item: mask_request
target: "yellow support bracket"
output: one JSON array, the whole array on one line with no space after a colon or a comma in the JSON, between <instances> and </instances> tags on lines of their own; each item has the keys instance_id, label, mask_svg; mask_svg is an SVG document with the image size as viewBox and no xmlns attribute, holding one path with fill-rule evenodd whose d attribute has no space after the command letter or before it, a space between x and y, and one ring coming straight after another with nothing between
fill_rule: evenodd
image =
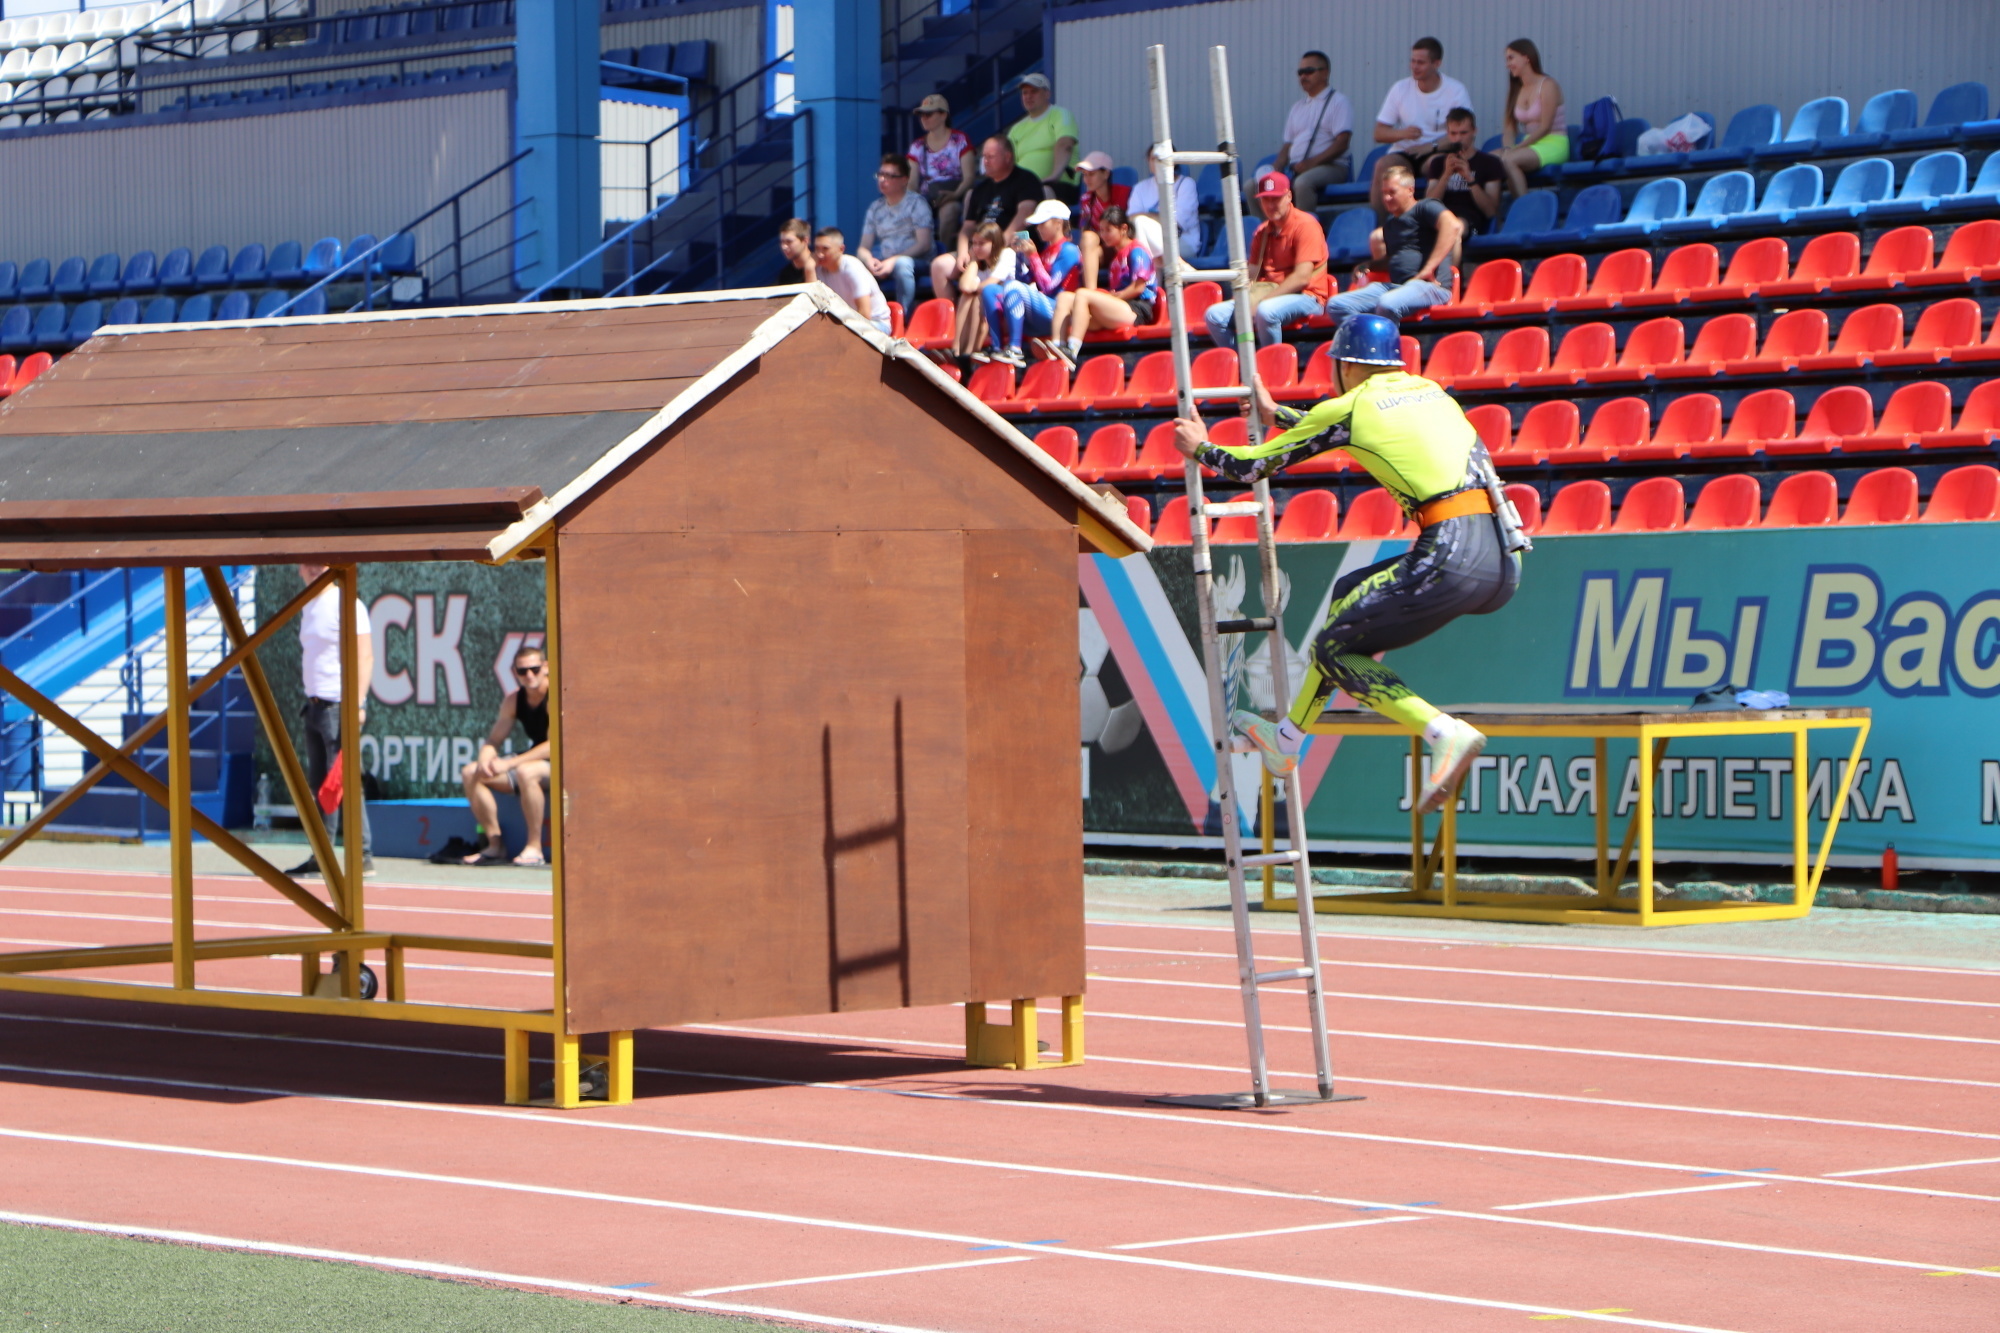
<instances>
[{"instance_id":1,"label":"yellow support bracket","mask_svg":"<svg viewBox=\"0 0 2000 1333\"><path fill-rule=\"evenodd\" d=\"M607 1046L601 1054L583 1052L581 1035L557 1033L553 1037L554 1072L550 1097L533 1097L528 1030L508 1029L504 1033L505 1100L508 1105L531 1105L563 1109L624 1105L632 1103L634 1080L634 1044L631 1030L607 1033ZM602 1097L582 1096L583 1074L592 1069L602 1067L606 1094Z\"/></svg>"},{"instance_id":2,"label":"yellow support bracket","mask_svg":"<svg viewBox=\"0 0 2000 1333\"><path fill-rule=\"evenodd\" d=\"M1084 1061L1083 995L1062 996L1060 1028L1060 1058L1045 1060L1038 1036L1036 1001L1032 998L1018 998L1011 1000L1011 1023L994 1023L988 1018L986 1001L965 1004L966 1063L979 1067L1030 1070L1080 1065Z\"/></svg>"}]
</instances>

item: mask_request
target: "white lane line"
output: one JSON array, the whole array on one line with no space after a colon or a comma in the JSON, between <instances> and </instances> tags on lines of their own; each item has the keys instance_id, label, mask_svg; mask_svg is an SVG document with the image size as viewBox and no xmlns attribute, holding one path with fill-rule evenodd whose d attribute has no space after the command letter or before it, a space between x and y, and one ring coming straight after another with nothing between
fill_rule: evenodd
<instances>
[{"instance_id":1,"label":"white lane line","mask_svg":"<svg viewBox=\"0 0 2000 1333\"><path fill-rule=\"evenodd\" d=\"M1349 1221L1210 1235L1112 1245L1107 1249L1119 1251L1132 1251L1213 1242L1258 1238L1370 1226L1383 1224L1424 1220L1423 1216L1409 1215L1358 1219Z\"/></svg>"},{"instance_id":2,"label":"white lane line","mask_svg":"<svg viewBox=\"0 0 2000 1333\"><path fill-rule=\"evenodd\" d=\"M812 1326L856 1330L860 1333L937 1333L916 1327L845 1319L774 1308L702 1300L684 1296L655 1295L642 1290L491 1271L441 1263L124 1224L111 1224L0 1210L0 1221L94 1233L238 1250L248 1252L346 1262L394 1270L605 1297L623 1301L636 1301L674 1308L769 1317L795 1321Z\"/></svg>"},{"instance_id":3,"label":"white lane line","mask_svg":"<svg viewBox=\"0 0 2000 1333\"><path fill-rule=\"evenodd\" d=\"M2000 969L1883 963L1652 948L1634 948L1610 945L1566 945L1536 942L1492 941L1466 937L1378 934L1321 929L1317 933L1320 940L1337 939L1383 944L1476 949L1536 950L1641 957L1661 957L1724 962L1756 962L1782 965L1813 966L1986 978L2000 981ZM1106 930L1122 928L1185 931L1222 935L1233 934L1232 927L1174 923L1095 919L1087 924ZM1287 921L1266 928L1273 935L1294 935L1297 929Z\"/></svg>"},{"instance_id":4,"label":"white lane line","mask_svg":"<svg viewBox=\"0 0 2000 1333\"><path fill-rule=\"evenodd\" d=\"M1918 1171L2000 1163L2000 1157L1995 1158L1965 1159L1949 1161L1824 1173L1829 1178L1841 1178Z\"/></svg>"},{"instance_id":5,"label":"white lane line","mask_svg":"<svg viewBox=\"0 0 2000 1333\"><path fill-rule=\"evenodd\" d=\"M1760 1187L1768 1183L1761 1180L1741 1180L1718 1184L1593 1196L1587 1196L1494 1206L1495 1212L1521 1211L1564 1206L1678 1195L1726 1190L1735 1190Z\"/></svg>"},{"instance_id":6,"label":"white lane line","mask_svg":"<svg viewBox=\"0 0 2000 1333\"><path fill-rule=\"evenodd\" d=\"M1765 995L1907 1003L2000 1010L2000 1002L1746 985L1583 974L1529 972L1497 969L1378 962L1339 958L1325 961L1327 970L1355 968L1551 981L1658 987ZM1236 954L1213 951L1170 950L1088 944L1087 951L1214 959L1233 964ZM1257 954L1259 961L1300 962L1296 956L1277 954Z\"/></svg>"},{"instance_id":7,"label":"white lane line","mask_svg":"<svg viewBox=\"0 0 2000 1333\"><path fill-rule=\"evenodd\" d=\"M534 913L379 903L371 897L366 904L371 912L396 912L417 914L499 918L525 920L546 923L549 919L548 912ZM68 889L49 889L0 886L0 893L27 894L58 897L77 896L130 899L157 902L164 895L160 892L144 892L124 890ZM278 905L274 897L235 897L209 894L196 894L196 904L238 904L264 907Z\"/></svg>"},{"instance_id":8,"label":"white lane line","mask_svg":"<svg viewBox=\"0 0 2000 1333\"><path fill-rule=\"evenodd\" d=\"M0 1128L0 1137L295 1169L597 1203L609 1203L673 1212L865 1234L1027 1251L1036 1254L1243 1278L1252 1280L1535 1314L1552 1314L1688 1333L1727 1333L1708 1327L1620 1317L1598 1313L1275 1272L1214 1265L1062 1245L1038 1245L989 1237L663 1199L499 1180L161 1144ZM1947 1265L1871 1259L1861 1262L1934 1271ZM1816 1258L1840 1258L1845 1256L1704 1241L1774 1253L1795 1253Z\"/></svg>"},{"instance_id":9,"label":"white lane line","mask_svg":"<svg viewBox=\"0 0 2000 1333\"><path fill-rule=\"evenodd\" d=\"M877 1270L696 1289L683 1294L693 1298L778 1287L808 1285L998 1265L1034 1261L1035 1255L1021 1254L1004 1257Z\"/></svg>"},{"instance_id":10,"label":"white lane line","mask_svg":"<svg viewBox=\"0 0 2000 1333\"><path fill-rule=\"evenodd\" d=\"M1680 1015L1641 1011L1611 1011L1587 1008L1325 990L1326 998L1529 1013L1540 1016L1555 1014L1624 1020L1639 1020L1812 1033L2000 1046L2000 1038L1863 1029L1759 1020ZM1211 990L1241 993L1236 983L1129 977L1089 973L1089 980L1109 983Z\"/></svg>"}]
</instances>

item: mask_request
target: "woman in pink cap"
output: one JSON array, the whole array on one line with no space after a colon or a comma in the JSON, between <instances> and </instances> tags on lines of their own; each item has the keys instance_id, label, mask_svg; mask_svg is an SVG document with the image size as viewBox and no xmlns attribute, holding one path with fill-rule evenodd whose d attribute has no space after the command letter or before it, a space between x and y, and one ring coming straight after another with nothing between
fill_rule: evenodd
<instances>
[{"instance_id":1,"label":"woman in pink cap","mask_svg":"<svg viewBox=\"0 0 2000 1333\"><path fill-rule=\"evenodd\" d=\"M1105 152L1094 151L1083 158L1079 165L1083 184L1081 196L1075 211L1076 225L1082 260L1082 286L1095 287L1102 254L1096 229L1106 210L1111 207L1126 208L1131 191L1129 186L1114 184L1111 179L1114 163Z\"/></svg>"}]
</instances>

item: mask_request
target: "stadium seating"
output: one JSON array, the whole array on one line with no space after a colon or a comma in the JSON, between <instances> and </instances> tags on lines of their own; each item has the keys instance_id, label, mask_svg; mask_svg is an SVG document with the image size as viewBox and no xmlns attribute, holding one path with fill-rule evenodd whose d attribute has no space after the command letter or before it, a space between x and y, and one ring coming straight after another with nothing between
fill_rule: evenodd
<instances>
[{"instance_id":1,"label":"stadium seating","mask_svg":"<svg viewBox=\"0 0 2000 1333\"><path fill-rule=\"evenodd\" d=\"M1281 513L1275 531L1276 539L1281 542L1316 541L1333 541L1338 528L1339 504L1334 492L1324 489L1313 489L1294 494Z\"/></svg>"},{"instance_id":2,"label":"stadium seating","mask_svg":"<svg viewBox=\"0 0 2000 1333\"><path fill-rule=\"evenodd\" d=\"M1482 336L1476 331L1466 330L1447 334L1434 344L1425 362L1425 377L1448 389L1462 377L1479 376L1484 369L1484 348Z\"/></svg>"},{"instance_id":3,"label":"stadium seating","mask_svg":"<svg viewBox=\"0 0 2000 1333\"><path fill-rule=\"evenodd\" d=\"M1844 525L1855 525L1916 522L1919 516L1919 487L1916 475L1905 468L1891 467L1868 472L1857 481L1851 493L1846 509L1839 522Z\"/></svg>"},{"instance_id":4,"label":"stadium seating","mask_svg":"<svg viewBox=\"0 0 2000 1333\"><path fill-rule=\"evenodd\" d=\"M1992 521L2000 518L2000 471L1988 465L1973 465L1954 469L1940 477L1920 521L1931 522Z\"/></svg>"},{"instance_id":5,"label":"stadium seating","mask_svg":"<svg viewBox=\"0 0 2000 1333\"><path fill-rule=\"evenodd\" d=\"M1878 350L1872 356L1872 364L1885 367L1934 364L1952 358L1956 351L1977 347L1982 317L1978 302L1970 298L1956 298L1933 303L1924 309L1906 347Z\"/></svg>"},{"instance_id":6,"label":"stadium seating","mask_svg":"<svg viewBox=\"0 0 2000 1333\"><path fill-rule=\"evenodd\" d=\"M1548 256L1538 264L1524 292L1517 298L1494 303L1489 313L1498 316L1546 314L1561 299L1582 296L1587 290L1589 278L1586 262L1580 254L1565 253ZM1993 262L2000 264L2000 257Z\"/></svg>"},{"instance_id":7,"label":"stadium seating","mask_svg":"<svg viewBox=\"0 0 2000 1333\"><path fill-rule=\"evenodd\" d=\"M1212 544L1253 544L1258 540L1257 519L1248 515L1229 515L1216 520L1211 536ZM1242 493L1217 498L1214 503L1230 503L1248 501L1254 498L1251 493Z\"/></svg>"},{"instance_id":8,"label":"stadium seating","mask_svg":"<svg viewBox=\"0 0 2000 1333\"><path fill-rule=\"evenodd\" d=\"M1853 384L1831 388L1817 398L1808 412L1806 422L1797 435L1789 439L1773 437L1760 441L1764 451L1771 455L1832 453L1846 436L1867 436L1875 429L1873 403L1866 390Z\"/></svg>"},{"instance_id":9,"label":"stadium seating","mask_svg":"<svg viewBox=\"0 0 2000 1333\"><path fill-rule=\"evenodd\" d=\"M1975 81L1953 85L1942 90L1933 99L1929 112L1921 126L1887 133L1887 140L1892 149L1903 150L1950 143L1963 124L1984 120L1988 113L1988 93L1984 85Z\"/></svg>"},{"instance_id":10,"label":"stadium seating","mask_svg":"<svg viewBox=\"0 0 2000 1333\"><path fill-rule=\"evenodd\" d=\"M1692 290L1717 285L1720 265L1718 252L1712 244L1700 242L1679 247L1669 252L1649 290L1627 293L1619 302L1622 307L1684 303Z\"/></svg>"},{"instance_id":11,"label":"stadium seating","mask_svg":"<svg viewBox=\"0 0 2000 1333\"><path fill-rule=\"evenodd\" d=\"M1069 390L1068 364L1057 357L1032 363L1026 370L1012 397L1003 402L994 404L996 411L1009 415L1042 411L1045 401L1062 399Z\"/></svg>"},{"instance_id":12,"label":"stadium seating","mask_svg":"<svg viewBox=\"0 0 2000 1333\"><path fill-rule=\"evenodd\" d=\"M1902 349L1904 328L1901 307L1885 303L1867 306L1850 312L1842 323L1838 336L1829 352L1800 358L1797 368L1810 372L1833 370L1857 370L1867 365L1874 353Z\"/></svg>"},{"instance_id":13,"label":"stadium seating","mask_svg":"<svg viewBox=\"0 0 2000 1333\"><path fill-rule=\"evenodd\" d=\"M1842 135L1821 138L1819 151L1831 153L1856 153L1878 148L1886 144L1890 132L1914 127L1918 107L1914 93L1906 88L1877 93L1865 103L1850 131Z\"/></svg>"},{"instance_id":14,"label":"stadium seating","mask_svg":"<svg viewBox=\"0 0 2000 1333\"><path fill-rule=\"evenodd\" d=\"M1179 475L1183 472L1184 460L1174 445L1174 426L1172 422L1161 422L1149 431L1142 446L1130 462L1100 467L1092 480L1116 483L1152 481Z\"/></svg>"},{"instance_id":15,"label":"stadium seating","mask_svg":"<svg viewBox=\"0 0 2000 1333\"><path fill-rule=\"evenodd\" d=\"M1988 218L1966 223L1955 229L1935 267L1903 275L1904 286L1955 285L2000 278L2000 220ZM2000 152L1995 152L1988 161L2000 163ZM2000 199L1995 199L1996 209L2000 209Z\"/></svg>"},{"instance_id":16,"label":"stadium seating","mask_svg":"<svg viewBox=\"0 0 2000 1333\"><path fill-rule=\"evenodd\" d=\"M1741 109L1733 115L1719 142L1712 148L1691 151L1687 156L1687 166L1699 169L1728 166L1748 162L1755 151L1769 147L1777 140L1781 125L1781 114L1776 106L1759 104Z\"/></svg>"},{"instance_id":17,"label":"stadium seating","mask_svg":"<svg viewBox=\"0 0 2000 1333\"><path fill-rule=\"evenodd\" d=\"M1506 408L1495 404L1483 404L1464 409L1466 416L1490 454L1497 460L1509 453L1512 439L1512 419Z\"/></svg>"},{"instance_id":18,"label":"stadium seating","mask_svg":"<svg viewBox=\"0 0 2000 1333\"><path fill-rule=\"evenodd\" d=\"M1352 501L1339 530L1339 540L1348 542L1392 539L1402 537L1415 537L1415 525L1408 521L1394 497L1385 489L1377 487L1365 491Z\"/></svg>"},{"instance_id":19,"label":"stadium seating","mask_svg":"<svg viewBox=\"0 0 2000 1333\"><path fill-rule=\"evenodd\" d=\"M1462 392L1478 392L1513 387L1522 375L1548 369L1550 355L1549 336L1546 327L1529 326L1509 330L1502 334L1482 372L1456 377L1455 386Z\"/></svg>"},{"instance_id":20,"label":"stadium seating","mask_svg":"<svg viewBox=\"0 0 2000 1333\"><path fill-rule=\"evenodd\" d=\"M1826 290L1834 280L1851 276L1858 272L1860 261L1860 242L1857 234L1849 232L1834 232L1817 235L1807 243L1788 277L1761 283L1757 296L1770 298L1809 295Z\"/></svg>"},{"instance_id":21,"label":"stadium seating","mask_svg":"<svg viewBox=\"0 0 2000 1333\"><path fill-rule=\"evenodd\" d=\"M1526 238L1554 230L1559 208L1558 196L1554 190L1539 189L1529 191L1517 199L1493 232L1471 237L1466 243L1467 252L1476 253L1506 246Z\"/></svg>"},{"instance_id":22,"label":"stadium seating","mask_svg":"<svg viewBox=\"0 0 2000 1333\"><path fill-rule=\"evenodd\" d=\"M1861 216L1869 225L1919 217L1935 209L1943 197L1966 193L1967 170L1965 158L1954 150L1926 155L1911 166L1895 198L1870 203L1862 209Z\"/></svg>"},{"instance_id":23,"label":"stadium seating","mask_svg":"<svg viewBox=\"0 0 2000 1333\"><path fill-rule=\"evenodd\" d=\"M1614 333L1609 324L1594 322L1571 327L1565 334L1548 369L1519 374L1517 381L1523 387L1552 387L1579 383L1588 370L1611 364L1615 353Z\"/></svg>"},{"instance_id":24,"label":"stadium seating","mask_svg":"<svg viewBox=\"0 0 2000 1333\"><path fill-rule=\"evenodd\" d=\"M1066 469L1075 471L1079 460L1080 447L1076 430L1068 426L1052 426L1039 431L1033 441L1058 464Z\"/></svg>"},{"instance_id":25,"label":"stadium seating","mask_svg":"<svg viewBox=\"0 0 2000 1333\"><path fill-rule=\"evenodd\" d=\"M1014 395L1014 367L994 361L976 365L965 387L978 399L989 406L1004 403Z\"/></svg>"},{"instance_id":26,"label":"stadium seating","mask_svg":"<svg viewBox=\"0 0 2000 1333\"><path fill-rule=\"evenodd\" d=\"M1611 526L1612 508L1609 487L1601 481L1585 480L1570 483L1557 492L1538 531L1542 535L1571 535L1603 532Z\"/></svg>"},{"instance_id":27,"label":"stadium seating","mask_svg":"<svg viewBox=\"0 0 2000 1333\"><path fill-rule=\"evenodd\" d=\"M1190 530L1188 497L1183 494L1172 498L1162 507L1152 533L1154 541L1160 545L1189 545L1192 539Z\"/></svg>"},{"instance_id":28,"label":"stadium seating","mask_svg":"<svg viewBox=\"0 0 2000 1333\"><path fill-rule=\"evenodd\" d=\"M1732 313L1709 318L1698 332L1693 346L1678 363L1655 366L1652 372L1655 378L1708 378L1724 373L1728 364L1750 358L1755 352L1756 325L1754 317L1744 313Z\"/></svg>"},{"instance_id":29,"label":"stadium seating","mask_svg":"<svg viewBox=\"0 0 2000 1333\"><path fill-rule=\"evenodd\" d=\"M1962 213L1990 213L2000 206L2000 153L1988 152L1975 181L1965 194L1939 199L1936 211L1948 215Z\"/></svg>"},{"instance_id":30,"label":"stadium seating","mask_svg":"<svg viewBox=\"0 0 2000 1333\"><path fill-rule=\"evenodd\" d=\"M1553 307L1560 312L1608 309L1619 305L1626 295L1646 291L1651 287L1652 257L1648 250L1633 248L1616 251L1602 258L1585 294L1558 299Z\"/></svg>"},{"instance_id":31,"label":"stadium seating","mask_svg":"<svg viewBox=\"0 0 2000 1333\"><path fill-rule=\"evenodd\" d=\"M1923 433L1918 443L1925 449L1984 447L2000 442L2000 380L1989 380L1975 387L1970 393L1960 411L1957 423L1952 429ZM0 346L6 345L4 335L0 333Z\"/></svg>"},{"instance_id":32,"label":"stadium seating","mask_svg":"<svg viewBox=\"0 0 2000 1333\"><path fill-rule=\"evenodd\" d=\"M1686 522L1688 530L1740 529L1758 526L1762 505L1761 491L1755 477L1745 474L1730 474L1711 479L1701 489Z\"/></svg>"},{"instance_id":33,"label":"stadium seating","mask_svg":"<svg viewBox=\"0 0 2000 1333\"><path fill-rule=\"evenodd\" d=\"M1511 484L1504 487L1504 495L1514 505L1524 530L1531 535L1541 528L1542 509L1540 495L1533 487L1523 484Z\"/></svg>"},{"instance_id":34,"label":"stadium seating","mask_svg":"<svg viewBox=\"0 0 2000 1333\"><path fill-rule=\"evenodd\" d=\"M1636 382L1651 378L1657 369L1671 366L1683 361L1685 348L1685 329L1680 319L1669 316L1648 320L1633 328L1615 364L1584 371L1583 380L1590 384Z\"/></svg>"},{"instance_id":35,"label":"stadium seating","mask_svg":"<svg viewBox=\"0 0 2000 1333\"><path fill-rule=\"evenodd\" d=\"M1686 182L1677 177L1664 177L1646 182L1635 195L1622 221L1597 227L1594 231L1594 239L1642 238L1658 231L1663 224L1686 217L1687 208Z\"/></svg>"},{"instance_id":36,"label":"stadium seating","mask_svg":"<svg viewBox=\"0 0 2000 1333\"><path fill-rule=\"evenodd\" d=\"M1075 472L1078 477L1087 482L1102 481L1104 470L1131 467L1136 453L1136 435L1131 425L1121 422L1115 422L1098 427L1089 438Z\"/></svg>"},{"instance_id":37,"label":"stadium seating","mask_svg":"<svg viewBox=\"0 0 2000 1333\"><path fill-rule=\"evenodd\" d=\"M1772 494L1761 526L1769 528L1784 527L1819 526L1833 523L1838 515L1838 494L1835 479L1829 472L1810 471L1790 474L1781 480Z\"/></svg>"},{"instance_id":38,"label":"stadium seating","mask_svg":"<svg viewBox=\"0 0 2000 1333\"><path fill-rule=\"evenodd\" d=\"M1843 168L1826 200L1822 203L1798 210L1790 220L1799 224L1816 226L1846 223L1859 216L1867 207L1892 198L1894 174L1892 165L1886 158L1871 158L1851 163Z\"/></svg>"},{"instance_id":39,"label":"stadium seating","mask_svg":"<svg viewBox=\"0 0 2000 1333\"><path fill-rule=\"evenodd\" d=\"M921 350L948 348L952 342L955 311L953 302L943 298L936 298L918 303L911 315L904 336L914 346Z\"/></svg>"},{"instance_id":40,"label":"stadium seating","mask_svg":"<svg viewBox=\"0 0 2000 1333\"><path fill-rule=\"evenodd\" d=\"M1767 180L1762 198L1752 207L1728 216L1723 225L1727 230L1764 229L1790 223L1800 211L1820 205L1824 187L1822 170L1814 164L1801 162L1785 168Z\"/></svg>"},{"instance_id":41,"label":"stadium seating","mask_svg":"<svg viewBox=\"0 0 2000 1333\"><path fill-rule=\"evenodd\" d=\"M1071 412L1096 409L1098 404L1120 395L1126 382L1122 359L1115 354L1102 354L1082 361L1065 396L1043 402L1042 411Z\"/></svg>"},{"instance_id":42,"label":"stadium seating","mask_svg":"<svg viewBox=\"0 0 2000 1333\"><path fill-rule=\"evenodd\" d=\"M1828 320L1824 310L1815 307L1789 310L1774 320L1765 334L1763 346L1755 356L1729 361L1725 365L1725 372L1732 375L1777 374L1793 370L1802 358L1826 354L1828 347Z\"/></svg>"},{"instance_id":43,"label":"stadium seating","mask_svg":"<svg viewBox=\"0 0 2000 1333\"><path fill-rule=\"evenodd\" d=\"M1568 399L1554 399L1535 404L1524 417L1504 460L1496 458L1496 462L1512 466L1543 462L1560 453L1567 454L1579 446L1579 413L1575 403Z\"/></svg>"},{"instance_id":44,"label":"stadium seating","mask_svg":"<svg viewBox=\"0 0 2000 1333\"><path fill-rule=\"evenodd\" d=\"M1274 391L1292 387L1298 380L1298 350L1295 345L1281 342L1258 348L1256 355L1257 379L1268 389Z\"/></svg>"},{"instance_id":45,"label":"stadium seating","mask_svg":"<svg viewBox=\"0 0 2000 1333\"><path fill-rule=\"evenodd\" d=\"M1899 386L1885 405L1881 417L1868 431L1842 432L1840 447L1844 454L1905 450L1916 446L1925 435L1949 430L1951 425L1950 391L1945 385L1934 381L1920 381Z\"/></svg>"},{"instance_id":46,"label":"stadium seating","mask_svg":"<svg viewBox=\"0 0 2000 1333\"><path fill-rule=\"evenodd\" d=\"M1576 446L1565 451L1560 459L1551 460L1564 463L1608 462L1619 458L1621 454L1645 442L1650 432L1651 410L1649 403L1641 397L1623 397L1606 401L1598 406L1592 414L1587 430Z\"/></svg>"},{"instance_id":47,"label":"stadium seating","mask_svg":"<svg viewBox=\"0 0 2000 1333\"><path fill-rule=\"evenodd\" d=\"M1522 295L1522 270L1518 261L1509 257L1482 262L1473 272L1458 301L1428 308L1427 318L1432 321L1475 318L1488 314L1495 304L1518 300Z\"/></svg>"},{"instance_id":48,"label":"stadium seating","mask_svg":"<svg viewBox=\"0 0 2000 1333\"><path fill-rule=\"evenodd\" d=\"M1628 489L1622 498L1611 530L1615 532L1657 532L1678 530L1684 526L1686 506L1682 484L1673 477L1660 476L1643 479Z\"/></svg>"},{"instance_id":49,"label":"stadium seating","mask_svg":"<svg viewBox=\"0 0 2000 1333\"><path fill-rule=\"evenodd\" d=\"M1650 439L1621 451L1621 458L1626 461L1668 461L1685 457L1697 446L1709 446L1719 441L1722 427L1721 401L1713 394L1695 393L1675 398L1668 403Z\"/></svg>"},{"instance_id":50,"label":"stadium seating","mask_svg":"<svg viewBox=\"0 0 2000 1333\"><path fill-rule=\"evenodd\" d=\"M1858 275L1831 278L1826 286L1836 292L1886 289L1901 284L1905 274L1925 271L1933 267L1934 239L1928 226L1911 225L1897 228L1884 234L1875 241L1865 266Z\"/></svg>"},{"instance_id":51,"label":"stadium seating","mask_svg":"<svg viewBox=\"0 0 2000 1333\"><path fill-rule=\"evenodd\" d=\"M1330 265L1337 267L1369 258L1370 253L1370 237L1377 223L1372 210L1365 208L1354 208L1338 213L1326 226L1326 236Z\"/></svg>"},{"instance_id":52,"label":"stadium seating","mask_svg":"<svg viewBox=\"0 0 2000 1333\"><path fill-rule=\"evenodd\" d=\"M63 259L54 269L50 284L51 293L59 300L75 298L85 294L88 270L85 262L79 255Z\"/></svg>"},{"instance_id":53,"label":"stadium seating","mask_svg":"<svg viewBox=\"0 0 2000 1333\"><path fill-rule=\"evenodd\" d=\"M1695 203L1685 216L1660 223L1657 230L1661 236L1674 237L1711 232L1721 227L1731 215L1746 211L1750 207L1754 188L1754 179L1746 170L1720 173L1704 182Z\"/></svg>"},{"instance_id":54,"label":"stadium seating","mask_svg":"<svg viewBox=\"0 0 2000 1333\"><path fill-rule=\"evenodd\" d=\"M1695 458L1728 457L1747 457L1766 449L1771 443L1794 439L1797 425L1796 401L1788 390L1772 388L1749 394L1739 401L1731 415L1727 429L1719 440L1691 445L1689 452Z\"/></svg>"}]
</instances>

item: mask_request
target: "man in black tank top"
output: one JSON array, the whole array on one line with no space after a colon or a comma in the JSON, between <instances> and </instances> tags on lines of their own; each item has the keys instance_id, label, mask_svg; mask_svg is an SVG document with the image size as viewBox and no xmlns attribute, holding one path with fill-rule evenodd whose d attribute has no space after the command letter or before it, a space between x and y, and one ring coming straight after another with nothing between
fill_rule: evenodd
<instances>
[{"instance_id":1,"label":"man in black tank top","mask_svg":"<svg viewBox=\"0 0 2000 1333\"><path fill-rule=\"evenodd\" d=\"M479 826L484 845L480 851L465 858L465 864L539 866L548 864L541 844L550 772L549 723L550 684L546 656L540 647L524 646L515 654L512 669L518 688L502 701L494 725L474 761L461 767L461 776L468 803ZM500 826L497 793L510 790L519 797L526 830L525 846L518 857L507 857ZM530 743L526 750L509 756L501 755L498 747L507 741L518 723Z\"/></svg>"}]
</instances>

